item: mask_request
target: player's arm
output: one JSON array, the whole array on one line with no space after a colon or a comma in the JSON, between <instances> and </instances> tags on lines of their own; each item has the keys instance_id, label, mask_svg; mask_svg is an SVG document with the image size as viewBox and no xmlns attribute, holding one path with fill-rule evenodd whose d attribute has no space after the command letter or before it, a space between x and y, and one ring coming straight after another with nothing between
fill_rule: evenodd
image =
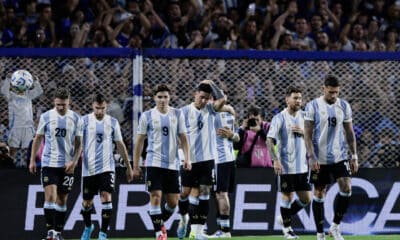
<instances>
[{"instance_id":1,"label":"player's arm","mask_svg":"<svg viewBox=\"0 0 400 240\"><path fill-rule=\"evenodd\" d=\"M312 170L319 170L319 164L314 154L314 150L312 141L314 126L314 121L306 120L304 122L304 138L307 154L309 165L311 165Z\"/></svg>"},{"instance_id":2,"label":"player's arm","mask_svg":"<svg viewBox=\"0 0 400 240\"><path fill-rule=\"evenodd\" d=\"M124 161L125 165L127 169L126 171L127 181L130 182L133 180L133 171L131 165L129 161L128 153L126 147L126 146L123 141L118 141L114 142L116 143L118 153L119 153Z\"/></svg>"},{"instance_id":3,"label":"player's arm","mask_svg":"<svg viewBox=\"0 0 400 240\"><path fill-rule=\"evenodd\" d=\"M275 174L280 175L282 174L282 165L280 160L277 156L275 150L276 141L275 139L271 137L267 137L266 143L269 154L270 155L273 162L273 165Z\"/></svg>"},{"instance_id":4,"label":"player's arm","mask_svg":"<svg viewBox=\"0 0 400 240\"><path fill-rule=\"evenodd\" d=\"M358 170L358 159L356 147L356 140L354 131L353 126L351 121L349 122L344 122L343 125L347 142L349 146L350 151L352 155L350 163L350 165L352 173L356 173Z\"/></svg>"},{"instance_id":5,"label":"player's arm","mask_svg":"<svg viewBox=\"0 0 400 240\"><path fill-rule=\"evenodd\" d=\"M33 89L29 90L27 94L29 95L31 99L34 99L38 97L43 94L43 89L39 81L38 77L34 76Z\"/></svg>"},{"instance_id":6,"label":"player's arm","mask_svg":"<svg viewBox=\"0 0 400 240\"><path fill-rule=\"evenodd\" d=\"M144 142L146 135L142 134L137 134L134 150L133 163L133 178L139 178L141 175L141 170L139 164L140 157L143 150Z\"/></svg>"},{"instance_id":7,"label":"player's arm","mask_svg":"<svg viewBox=\"0 0 400 240\"><path fill-rule=\"evenodd\" d=\"M234 108L230 105L223 105L223 106L220 111L221 112L227 112L233 115L234 116L235 116L235 112Z\"/></svg>"},{"instance_id":8,"label":"player's arm","mask_svg":"<svg viewBox=\"0 0 400 240\"><path fill-rule=\"evenodd\" d=\"M34 138L32 143L31 154L30 158L29 169L30 173L35 174L37 169L36 168L36 156L41 143L44 137L44 135L36 134Z\"/></svg>"},{"instance_id":9,"label":"player's arm","mask_svg":"<svg viewBox=\"0 0 400 240\"><path fill-rule=\"evenodd\" d=\"M183 168L186 170L191 170L191 163L189 151L189 144L186 133L180 133L179 136L180 143L184 154L184 161Z\"/></svg>"},{"instance_id":10,"label":"player's arm","mask_svg":"<svg viewBox=\"0 0 400 240\"><path fill-rule=\"evenodd\" d=\"M82 152L83 145L82 142L82 136L75 136L74 145L74 153L71 161L65 164L65 172L70 174L74 172L75 167L76 167Z\"/></svg>"}]
</instances>

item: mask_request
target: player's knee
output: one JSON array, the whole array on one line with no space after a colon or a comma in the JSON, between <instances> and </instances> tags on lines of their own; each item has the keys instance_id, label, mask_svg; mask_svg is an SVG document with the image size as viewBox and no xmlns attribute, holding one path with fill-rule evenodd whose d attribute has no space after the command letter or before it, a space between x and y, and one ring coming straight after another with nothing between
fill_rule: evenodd
<instances>
[{"instance_id":1,"label":"player's knee","mask_svg":"<svg viewBox=\"0 0 400 240\"><path fill-rule=\"evenodd\" d=\"M82 204L83 208L88 209L92 207L93 203L93 201L91 200L83 200Z\"/></svg>"}]
</instances>

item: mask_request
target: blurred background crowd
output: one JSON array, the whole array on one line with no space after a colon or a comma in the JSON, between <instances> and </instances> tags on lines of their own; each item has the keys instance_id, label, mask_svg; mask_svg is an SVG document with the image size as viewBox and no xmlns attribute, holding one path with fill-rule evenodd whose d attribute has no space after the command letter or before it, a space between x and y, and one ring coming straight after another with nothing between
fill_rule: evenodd
<instances>
[{"instance_id":1,"label":"blurred background crowd","mask_svg":"<svg viewBox=\"0 0 400 240\"><path fill-rule=\"evenodd\" d=\"M399 51L400 7L400 0L252 0L1 0L0 5L0 47L117 47L144 48L259 49L269 50L280 49L284 50L385 51Z\"/></svg>"}]
</instances>

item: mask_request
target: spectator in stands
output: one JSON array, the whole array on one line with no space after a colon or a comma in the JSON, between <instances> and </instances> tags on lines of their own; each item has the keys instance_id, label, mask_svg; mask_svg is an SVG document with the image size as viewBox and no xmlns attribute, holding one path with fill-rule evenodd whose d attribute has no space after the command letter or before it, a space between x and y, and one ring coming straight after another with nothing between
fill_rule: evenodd
<instances>
[{"instance_id":1,"label":"spectator in stands","mask_svg":"<svg viewBox=\"0 0 400 240\"><path fill-rule=\"evenodd\" d=\"M39 3L37 7L39 13L39 17L36 23L32 24L33 25L28 25L28 36L31 42L37 43L41 43L40 47L48 46L53 47L56 45L56 40L55 25L52 19L52 8L50 4ZM30 46L36 47L35 44Z\"/></svg>"},{"instance_id":2,"label":"spectator in stands","mask_svg":"<svg viewBox=\"0 0 400 240\"><path fill-rule=\"evenodd\" d=\"M383 129L379 135L379 142L372 148L370 157L369 161L372 165L377 167L392 168L396 168L400 167L400 155L398 145L399 144L395 141L394 134L390 128L385 128L387 129Z\"/></svg>"},{"instance_id":3,"label":"spectator in stands","mask_svg":"<svg viewBox=\"0 0 400 240\"><path fill-rule=\"evenodd\" d=\"M384 39L386 46L387 51L399 51L400 49L399 35L398 32L399 32L397 28L391 26L386 29Z\"/></svg>"},{"instance_id":4,"label":"spectator in stands","mask_svg":"<svg viewBox=\"0 0 400 240\"><path fill-rule=\"evenodd\" d=\"M267 133L269 129L270 123L265 121L264 122L265 115L260 107L254 106L248 107L248 112L246 116L243 120L242 125L239 129L240 142L234 143L234 148L239 151L239 155L243 154L247 151L251 149L251 146L254 141L254 146L251 154L250 165L249 167L272 167L272 161L267 149L266 140ZM254 140L256 138L258 140Z\"/></svg>"}]
</instances>

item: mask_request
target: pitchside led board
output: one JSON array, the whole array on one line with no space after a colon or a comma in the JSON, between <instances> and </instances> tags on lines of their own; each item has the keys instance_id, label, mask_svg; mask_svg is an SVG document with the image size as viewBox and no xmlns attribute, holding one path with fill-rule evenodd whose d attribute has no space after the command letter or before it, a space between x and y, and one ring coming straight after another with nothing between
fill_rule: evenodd
<instances>
[{"instance_id":1,"label":"pitchside led board","mask_svg":"<svg viewBox=\"0 0 400 240\"><path fill-rule=\"evenodd\" d=\"M342 225L343 231L348 234L358 234L362 235L400 233L400 178L398 170L390 169L362 169L353 179L353 193L350 207ZM39 239L45 231L44 226L43 207L43 191L40 183L39 176L32 176L25 170L0 170L0 198L1 202L0 219L0 239L17 239L22 240ZM232 207L232 223L234 235L255 235L280 234L280 227L275 221L279 211L279 195L276 191L275 175L271 169L238 169L236 193L231 195ZM153 236L151 220L147 212L149 198L143 183L127 184L122 168L117 181L113 204L115 211L111 224L109 237L138 237ZM83 228L82 218L80 214L81 205L80 186L80 180L78 176L68 202L68 214L65 229L65 238L79 238ZM312 214L309 208L298 213L294 220L293 227L297 233L315 233L315 227ZM325 205L326 221L330 222L333 217L333 202L338 193L338 185L333 185L328 191ZM166 227L174 233L177 226L178 215L176 214L167 222ZM215 231L215 211L212 210L208 219L208 227L210 232ZM97 196L94 201L98 213L92 217L97 225L100 218L101 208L100 201ZM329 222L324 226L329 228Z\"/></svg>"}]
</instances>

